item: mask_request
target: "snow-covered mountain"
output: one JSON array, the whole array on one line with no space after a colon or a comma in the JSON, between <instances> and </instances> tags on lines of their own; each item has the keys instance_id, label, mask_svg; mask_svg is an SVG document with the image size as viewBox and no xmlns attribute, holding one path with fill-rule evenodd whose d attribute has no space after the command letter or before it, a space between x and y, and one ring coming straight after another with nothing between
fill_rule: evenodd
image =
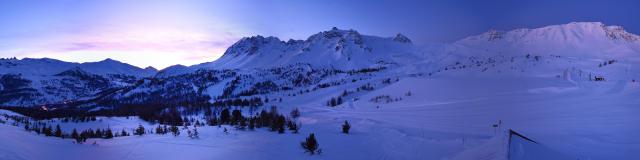
<instances>
[{"instance_id":1,"label":"snow-covered mountain","mask_svg":"<svg viewBox=\"0 0 640 160\"><path fill-rule=\"evenodd\" d=\"M75 63L46 58L38 59L29 58L19 59L11 58L9 59L0 59L0 76L2 80L0 83L0 97L2 105L17 106L30 106L44 104L61 104L88 98L95 96L106 89L127 86L132 84L140 78L148 77L153 75L158 71L152 68L143 69L124 63L110 59L106 59L98 62Z\"/></svg>"},{"instance_id":2,"label":"snow-covered mountain","mask_svg":"<svg viewBox=\"0 0 640 160\"><path fill-rule=\"evenodd\" d=\"M80 68L93 74L104 75L114 75L116 74L139 77L144 77L153 76L157 71L154 67L149 67L144 69L128 64L117 61L109 58L101 61L80 63L68 62L47 58L27 58L21 59L9 58L0 59L0 74L21 74L27 76L50 76L68 70L76 68Z\"/></svg>"},{"instance_id":3,"label":"snow-covered mountain","mask_svg":"<svg viewBox=\"0 0 640 160\"><path fill-rule=\"evenodd\" d=\"M467 47L471 49L468 54L493 54L498 53L515 55L538 54L549 54L589 58L612 58L637 57L640 53L640 36L627 32L620 26L608 26L599 22L573 22L568 24L554 25L532 29L518 29L510 31L500 31L492 30L482 34L465 38L454 43L456 45Z\"/></svg>"},{"instance_id":4,"label":"snow-covered mountain","mask_svg":"<svg viewBox=\"0 0 640 160\"><path fill-rule=\"evenodd\" d=\"M638 64L640 63L640 36L627 32L619 26L608 26L598 22L573 22L568 24L554 25L531 29L518 29L510 31L498 31L492 30L482 34L465 38L450 44L445 44L430 48L426 57L419 70L429 75L470 76L484 76L488 77L505 76L550 77L562 78L573 82L588 81L594 80L596 76L603 77L610 81L617 81L628 82L637 80L640 76Z\"/></svg>"},{"instance_id":5,"label":"snow-covered mountain","mask_svg":"<svg viewBox=\"0 0 640 160\"><path fill-rule=\"evenodd\" d=\"M400 34L395 37L387 38L363 35L354 30L342 30L334 28L328 31L320 32L311 36L305 40L294 40L282 41L274 37L268 37L256 36L242 39L230 47L219 60L194 66L197 68L209 67L214 68L267 68L290 64L303 63L318 67L325 67L341 69L354 69L370 67L379 64L398 63L415 58L415 49L408 38Z\"/></svg>"},{"instance_id":6,"label":"snow-covered mountain","mask_svg":"<svg viewBox=\"0 0 640 160\"><path fill-rule=\"evenodd\" d=\"M308 64L314 67L333 68L346 70L380 66L392 64L396 65L409 62L416 60L416 49L411 40L403 35L398 33L395 37L390 37L386 38L374 36L363 35L354 30L342 30L335 27L328 31L320 32L311 36L305 40L293 40L283 41L275 37L270 37L256 36L243 38L228 48L221 58L212 62L204 63L188 67L180 66L169 67L161 72L167 73L182 73L192 71L199 69L240 69L269 68L297 64Z\"/></svg>"},{"instance_id":7,"label":"snow-covered mountain","mask_svg":"<svg viewBox=\"0 0 640 160\"><path fill-rule=\"evenodd\" d=\"M123 63L109 58L98 62L91 62L83 63L79 64L79 68L84 69L91 73L104 75L111 74L115 74L128 75L138 77L147 77L152 76L156 74L158 70L150 66L143 69L135 66Z\"/></svg>"}]
</instances>

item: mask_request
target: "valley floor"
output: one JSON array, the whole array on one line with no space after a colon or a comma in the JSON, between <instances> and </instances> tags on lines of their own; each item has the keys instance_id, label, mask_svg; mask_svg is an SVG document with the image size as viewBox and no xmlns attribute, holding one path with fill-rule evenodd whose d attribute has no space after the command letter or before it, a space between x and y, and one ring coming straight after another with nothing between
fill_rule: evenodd
<instances>
[{"instance_id":1,"label":"valley floor","mask_svg":"<svg viewBox=\"0 0 640 160\"><path fill-rule=\"evenodd\" d=\"M295 107L299 107L303 114L298 120L303 124L299 134L289 133L279 134L262 129L254 131L240 131L228 126L207 126L199 128L200 139L190 139L184 133L177 137L170 135L154 135L119 137L112 139L90 139L84 144L74 144L72 140L48 137L26 132L22 128L0 123L0 159L137 159L322 159L480 159L493 160L506 159L507 144L505 140L505 131L512 129L571 159L640 159L640 138L636 137L640 130L640 84L628 82L585 82L577 83L551 78L509 78L497 79L442 77L435 78L405 77L399 81L370 92L358 92L345 97L345 103L336 107L328 107L324 105L329 97L340 94L343 90L331 89L286 98L281 102L274 102L285 113ZM116 131L134 128L141 124L153 129L154 125L132 117L128 118L118 117L100 117L97 122L60 124L64 129L88 127L112 128ZM310 155L301 150L300 143L310 133L315 133L322 150L320 155ZM340 134L340 126L347 119L353 126L350 134ZM376 103L370 100L383 95L389 96L393 101ZM499 129L491 126L502 121ZM230 129L229 133L222 132L225 127Z\"/></svg>"}]
</instances>

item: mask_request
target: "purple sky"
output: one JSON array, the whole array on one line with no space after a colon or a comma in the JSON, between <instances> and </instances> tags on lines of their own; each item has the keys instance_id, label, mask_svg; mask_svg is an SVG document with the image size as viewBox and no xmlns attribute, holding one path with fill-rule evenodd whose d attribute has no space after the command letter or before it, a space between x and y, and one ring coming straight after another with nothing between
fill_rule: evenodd
<instances>
[{"instance_id":1,"label":"purple sky","mask_svg":"<svg viewBox=\"0 0 640 160\"><path fill-rule=\"evenodd\" d=\"M410 1L402 0L389 1L375 0L307 0L303 1L269 0L118 0L101 1L94 0L21 0L19 1L0 1L0 57L47 57L76 62L97 61L107 58L111 58L142 67L151 66L162 68L175 64L189 65L216 60L226 48L242 37L256 35L276 36L282 39L305 39L312 34L329 29L334 26L346 29L355 29L364 34L384 36L390 36L402 32L418 44L437 42L450 42L491 29L508 30L518 28L530 28L576 21L598 21L611 25L621 25L633 33L640 33L640 11L634 7L640 6L639 1L623 1L565 0L561 1L541 0L487 0L481 1L473 0Z\"/></svg>"}]
</instances>

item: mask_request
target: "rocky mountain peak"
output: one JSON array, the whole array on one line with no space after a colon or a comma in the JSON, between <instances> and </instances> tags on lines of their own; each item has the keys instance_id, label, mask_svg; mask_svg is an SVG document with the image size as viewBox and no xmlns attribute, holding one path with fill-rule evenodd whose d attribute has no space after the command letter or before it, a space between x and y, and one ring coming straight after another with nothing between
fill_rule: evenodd
<instances>
[{"instance_id":1,"label":"rocky mountain peak","mask_svg":"<svg viewBox=\"0 0 640 160\"><path fill-rule=\"evenodd\" d=\"M245 54L250 55L257 53L259 49L267 45L272 44L283 44L284 42L280 40L276 37L268 36L270 37L265 37L258 35L257 36L247 37L243 38L228 48L224 54L224 56L229 55L237 56Z\"/></svg>"},{"instance_id":2,"label":"rocky mountain peak","mask_svg":"<svg viewBox=\"0 0 640 160\"><path fill-rule=\"evenodd\" d=\"M621 26L602 26L608 38L613 39L621 39L634 42L640 40L640 36L630 33L629 33Z\"/></svg>"},{"instance_id":3,"label":"rocky mountain peak","mask_svg":"<svg viewBox=\"0 0 640 160\"><path fill-rule=\"evenodd\" d=\"M399 33L393 38L394 41L404 43L412 43L412 41L407 37Z\"/></svg>"},{"instance_id":4,"label":"rocky mountain peak","mask_svg":"<svg viewBox=\"0 0 640 160\"><path fill-rule=\"evenodd\" d=\"M348 30L343 30L336 28L338 27L333 27L331 30L327 31L320 32L309 37L307 40L309 42L327 41L334 42L353 42L353 43L361 45L363 43L362 39L363 39L361 34L357 31L352 29Z\"/></svg>"}]
</instances>

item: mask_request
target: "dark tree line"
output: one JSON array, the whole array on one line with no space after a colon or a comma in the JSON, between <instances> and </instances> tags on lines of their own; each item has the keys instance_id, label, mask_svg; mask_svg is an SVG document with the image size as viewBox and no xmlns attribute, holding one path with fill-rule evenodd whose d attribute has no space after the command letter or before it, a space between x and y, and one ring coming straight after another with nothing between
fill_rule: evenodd
<instances>
[{"instance_id":1,"label":"dark tree line","mask_svg":"<svg viewBox=\"0 0 640 160\"><path fill-rule=\"evenodd\" d=\"M350 75L357 74L361 74L365 73L376 72L386 69L385 67L377 67L375 68L364 68L356 70L350 70L345 73L348 73Z\"/></svg>"},{"instance_id":2,"label":"dark tree line","mask_svg":"<svg viewBox=\"0 0 640 160\"><path fill-rule=\"evenodd\" d=\"M85 111L69 108L60 108L53 110L44 110L39 107L0 107L0 109L4 109L12 111L28 117L35 118L33 119L39 120L57 118L62 118L67 119L67 121L81 122L88 121L95 119L95 115L90 114Z\"/></svg>"},{"instance_id":3,"label":"dark tree line","mask_svg":"<svg viewBox=\"0 0 640 160\"><path fill-rule=\"evenodd\" d=\"M83 143L89 138L103 138L108 139L119 136L126 136L130 135L125 131L120 134L116 133L116 135L109 127L105 129L101 129L99 128L95 130L91 129L88 129L78 132L78 130L74 128L71 133L66 132L61 128L59 124L56 124L55 127L52 125L42 121L32 121L31 118L27 117L11 115L2 115L7 119L12 119L14 122L13 126L18 126L22 124L24 129L28 132L33 132L39 135L41 134L49 137L70 138L74 139L79 143Z\"/></svg>"},{"instance_id":4,"label":"dark tree line","mask_svg":"<svg viewBox=\"0 0 640 160\"><path fill-rule=\"evenodd\" d=\"M55 130L52 126L42 122L35 122L31 123L24 123L24 129L29 132L34 132L39 135L42 134L49 137L59 137L64 139L69 138L75 139L77 143L84 143L87 139L92 138L99 138L110 139L114 137L121 136L128 136L128 132L124 131L120 134L116 133L115 136L113 132L110 128L104 129L97 129L95 130L91 129L87 129L80 132L74 128L70 134L63 131L59 125L56 125Z\"/></svg>"},{"instance_id":5,"label":"dark tree line","mask_svg":"<svg viewBox=\"0 0 640 160\"><path fill-rule=\"evenodd\" d=\"M161 134L162 135L170 133L175 136L176 136L180 135L180 131L179 129L176 125L172 125L168 127L166 126L168 125L162 125L164 126L158 125L155 130L156 135L157 134Z\"/></svg>"},{"instance_id":6,"label":"dark tree line","mask_svg":"<svg viewBox=\"0 0 640 160\"><path fill-rule=\"evenodd\" d=\"M279 113L277 107L273 106L269 111L263 110L252 115L243 115L242 111L238 109L225 108L220 111L212 111L210 107L206 107L203 111L205 111L205 121L201 122L191 117L184 117L178 109L174 107L163 109L160 107L151 107L146 110L135 110L140 113L140 118L147 121L160 124L155 129L155 134L166 134L170 133L176 136L180 135L180 130L177 126L184 126L185 130L189 125L194 127L207 125L211 126L230 125L239 130L254 130L258 128L266 128L273 132L284 133L289 130L293 133L298 133L301 125L294 120L301 115L298 109L294 109L290 114L292 118L285 117L285 115ZM153 133L153 130L147 131L144 126L140 125L130 133L123 129L121 132L113 132L110 128L104 129L91 129L81 130L73 129L72 132L64 132L57 124L55 127L44 122L40 121L30 122L31 118L19 116L13 116L14 122L16 126L20 123L24 124L25 130L30 131L49 136L74 139L79 143L83 143L90 138L103 138L108 139L114 137L136 135L141 136L148 133ZM74 122L93 121L97 120L94 115L78 114L83 116L62 118L60 120L66 122L72 121ZM188 131L191 138L198 138L197 131L195 128ZM125 109L122 109L109 112L102 112L113 115ZM37 111L30 113L38 113Z\"/></svg>"},{"instance_id":7,"label":"dark tree line","mask_svg":"<svg viewBox=\"0 0 640 160\"><path fill-rule=\"evenodd\" d=\"M117 133L114 135L112 130L109 128L103 130L99 129L94 130L92 129L87 129L82 131L78 133L79 132L75 129L74 128L71 134L71 138L75 139L77 143L82 143L86 142L87 139L92 138L97 138L110 139L114 137L123 136L130 136L127 132L123 130L120 134Z\"/></svg>"},{"instance_id":8,"label":"dark tree line","mask_svg":"<svg viewBox=\"0 0 640 160\"><path fill-rule=\"evenodd\" d=\"M262 99L258 97L253 97L255 98L247 99L237 98L233 99L215 100L212 105L217 107L221 107L240 106L259 106L263 105L263 103Z\"/></svg>"},{"instance_id":9,"label":"dark tree line","mask_svg":"<svg viewBox=\"0 0 640 160\"><path fill-rule=\"evenodd\" d=\"M287 128L293 132L293 133L297 133L301 126L292 119L288 118L278 112L277 107L272 106L270 111L263 110L259 113L255 115L251 116L244 116L241 111L236 109L232 111L228 109L223 109L217 117L215 113L205 117L207 125L211 126L224 125L231 125L238 129L243 130L247 129L252 130L263 127L267 128L271 131L281 133L285 133Z\"/></svg>"}]
</instances>

